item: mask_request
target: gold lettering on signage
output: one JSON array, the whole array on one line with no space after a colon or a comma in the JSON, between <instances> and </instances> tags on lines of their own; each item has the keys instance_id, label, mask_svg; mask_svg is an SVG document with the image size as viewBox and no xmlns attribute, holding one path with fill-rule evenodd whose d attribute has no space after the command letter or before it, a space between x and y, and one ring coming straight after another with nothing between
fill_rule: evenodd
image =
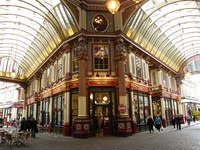
<instances>
[{"instance_id":1,"label":"gold lettering on signage","mask_svg":"<svg viewBox=\"0 0 200 150\"><path fill-rule=\"evenodd\" d=\"M100 81L96 83L99 85L104 85L108 83L105 81L100 82Z\"/></svg>"}]
</instances>

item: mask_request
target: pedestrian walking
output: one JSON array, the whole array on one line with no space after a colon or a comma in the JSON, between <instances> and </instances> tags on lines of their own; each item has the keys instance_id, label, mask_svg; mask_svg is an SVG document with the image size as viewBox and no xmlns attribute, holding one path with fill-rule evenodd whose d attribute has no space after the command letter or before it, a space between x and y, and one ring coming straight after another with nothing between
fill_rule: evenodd
<instances>
[{"instance_id":1,"label":"pedestrian walking","mask_svg":"<svg viewBox=\"0 0 200 150\"><path fill-rule=\"evenodd\" d=\"M193 122L197 121L196 120L196 116L194 114L193 116Z\"/></svg>"},{"instance_id":2,"label":"pedestrian walking","mask_svg":"<svg viewBox=\"0 0 200 150\"><path fill-rule=\"evenodd\" d=\"M23 117L21 123L20 129L19 132L23 131L27 131L27 122L25 118L26 117Z\"/></svg>"},{"instance_id":3,"label":"pedestrian walking","mask_svg":"<svg viewBox=\"0 0 200 150\"><path fill-rule=\"evenodd\" d=\"M31 137L34 137L35 139L35 133L38 133L37 122L33 116L31 123Z\"/></svg>"},{"instance_id":4,"label":"pedestrian walking","mask_svg":"<svg viewBox=\"0 0 200 150\"><path fill-rule=\"evenodd\" d=\"M190 115L186 115L188 116L186 117L188 125L190 125L191 119Z\"/></svg>"},{"instance_id":5,"label":"pedestrian walking","mask_svg":"<svg viewBox=\"0 0 200 150\"><path fill-rule=\"evenodd\" d=\"M180 115L177 115L176 119L177 129L177 130L181 130L181 120Z\"/></svg>"},{"instance_id":6,"label":"pedestrian walking","mask_svg":"<svg viewBox=\"0 0 200 150\"><path fill-rule=\"evenodd\" d=\"M151 116L149 116L147 122L147 123L149 130L150 134L152 130L154 133L153 125L154 127L154 122Z\"/></svg>"},{"instance_id":7,"label":"pedestrian walking","mask_svg":"<svg viewBox=\"0 0 200 150\"><path fill-rule=\"evenodd\" d=\"M29 116L27 119L27 129L30 133L31 125L31 120Z\"/></svg>"},{"instance_id":8,"label":"pedestrian walking","mask_svg":"<svg viewBox=\"0 0 200 150\"><path fill-rule=\"evenodd\" d=\"M160 134L161 124L161 118L160 120L159 114L155 119L155 124L156 128L159 132Z\"/></svg>"},{"instance_id":9,"label":"pedestrian walking","mask_svg":"<svg viewBox=\"0 0 200 150\"><path fill-rule=\"evenodd\" d=\"M172 117L172 124L175 129L176 120L176 116L174 114Z\"/></svg>"}]
</instances>

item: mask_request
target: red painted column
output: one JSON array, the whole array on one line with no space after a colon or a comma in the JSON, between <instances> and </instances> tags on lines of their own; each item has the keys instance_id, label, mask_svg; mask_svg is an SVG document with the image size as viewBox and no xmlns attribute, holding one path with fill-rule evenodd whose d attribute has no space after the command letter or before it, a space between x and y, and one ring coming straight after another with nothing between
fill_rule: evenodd
<instances>
[{"instance_id":1,"label":"red painted column","mask_svg":"<svg viewBox=\"0 0 200 150\"><path fill-rule=\"evenodd\" d=\"M118 118L117 121L117 135L120 136L128 136L132 135L131 119L128 113L128 100L126 94L126 89L125 72L125 68L124 63L126 60L125 45L123 41L123 39L119 38L121 39L117 39L116 47L115 60L118 61L118 66L119 84L119 102L118 106L119 108L124 107L123 111L119 112Z\"/></svg>"},{"instance_id":2,"label":"red painted column","mask_svg":"<svg viewBox=\"0 0 200 150\"><path fill-rule=\"evenodd\" d=\"M79 66L79 84L78 109L78 116L75 120L75 126L74 137L77 138L86 138L90 137L90 121L86 112L87 101L86 98L86 77L85 79L86 73L86 62L88 58L87 47L87 43L85 38L81 37L78 40L78 46L79 50L78 54Z\"/></svg>"}]
</instances>

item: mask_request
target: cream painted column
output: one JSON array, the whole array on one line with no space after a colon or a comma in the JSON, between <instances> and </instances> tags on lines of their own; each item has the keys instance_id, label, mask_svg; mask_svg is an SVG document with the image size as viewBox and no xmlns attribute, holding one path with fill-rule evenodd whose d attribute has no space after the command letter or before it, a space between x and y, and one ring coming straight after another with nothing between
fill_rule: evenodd
<instances>
[{"instance_id":1,"label":"cream painted column","mask_svg":"<svg viewBox=\"0 0 200 150\"><path fill-rule=\"evenodd\" d=\"M68 91L66 91L64 95L64 115L63 113L64 117L64 128L63 126L64 134L65 136L70 135L70 128L71 130L70 125L70 92Z\"/></svg>"},{"instance_id":2,"label":"cream painted column","mask_svg":"<svg viewBox=\"0 0 200 150\"><path fill-rule=\"evenodd\" d=\"M132 121L135 122L136 122L135 109L135 105L134 92L132 90L130 93L131 100L132 110Z\"/></svg>"},{"instance_id":3,"label":"cream painted column","mask_svg":"<svg viewBox=\"0 0 200 150\"><path fill-rule=\"evenodd\" d=\"M34 112L33 116L36 120L37 108L37 103L34 103Z\"/></svg>"},{"instance_id":4,"label":"cream painted column","mask_svg":"<svg viewBox=\"0 0 200 150\"><path fill-rule=\"evenodd\" d=\"M52 123L52 111L53 99L51 95L49 103L49 122Z\"/></svg>"},{"instance_id":5,"label":"cream painted column","mask_svg":"<svg viewBox=\"0 0 200 150\"><path fill-rule=\"evenodd\" d=\"M160 97L161 103L161 113L162 117L165 117L165 109L164 105L165 105L163 96L161 99Z\"/></svg>"},{"instance_id":6,"label":"cream painted column","mask_svg":"<svg viewBox=\"0 0 200 150\"><path fill-rule=\"evenodd\" d=\"M65 96L64 105L64 121L65 123L69 123L70 119L70 93L68 90L66 93L65 91L64 98Z\"/></svg>"},{"instance_id":7,"label":"cream painted column","mask_svg":"<svg viewBox=\"0 0 200 150\"><path fill-rule=\"evenodd\" d=\"M11 111L12 115L12 119L11 117L12 120L17 118L17 108L12 108L12 113Z\"/></svg>"},{"instance_id":8,"label":"cream painted column","mask_svg":"<svg viewBox=\"0 0 200 150\"><path fill-rule=\"evenodd\" d=\"M153 114L152 101L152 97L153 96L149 95L149 99L150 111L150 115L153 119Z\"/></svg>"}]
</instances>

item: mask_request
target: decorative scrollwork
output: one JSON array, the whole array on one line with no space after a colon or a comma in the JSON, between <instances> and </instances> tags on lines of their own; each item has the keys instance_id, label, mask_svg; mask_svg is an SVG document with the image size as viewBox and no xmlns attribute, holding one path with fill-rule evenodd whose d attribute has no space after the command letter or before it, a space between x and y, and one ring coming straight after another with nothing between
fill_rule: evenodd
<instances>
[{"instance_id":1,"label":"decorative scrollwork","mask_svg":"<svg viewBox=\"0 0 200 150\"><path fill-rule=\"evenodd\" d=\"M79 61L82 60L87 60L88 58L87 46L87 42L85 38L81 37L82 38L79 38L77 45L78 43L78 54L77 58Z\"/></svg>"},{"instance_id":2,"label":"decorative scrollwork","mask_svg":"<svg viewBox=\"0 0 200 150\"><path fill-rule=\"evenodd\" d=\"M79 39L77 45L78 43L78 51L86 51L87 49L87 43L86 39L82 38Z\"/></svg>"},{"instance_id":3,"label":"decorative scrollwork","mask_svg":"<svg viewBox=\"0 0 200 150\"><path fill-rule=\"evenodd\" d=\"M115 56L115 60L120 61L125 61L126 59L126 55L125 42L124 44L123 39L118 39L117 43L116 44L115 50L116 50Z\"/></svg>"},{"instance_id":4,"label":"decorative scrollwork","mask_svg":"<svg viewBox=\"0 0 200 150\"><path fill-rule=\"evenodd\" d=\"M117 41L116 46L116 52L120 52L125 53L126 52L125 47L125 42L124 44L123 39L122 41L121 39Z\"/></svg>"},{"instance_id":5,"label":"decorative scrollwork","mask_svg":"<svg viewBox=\"0 0 200 150\"><path fill-rule=\"evenodd\" d=\"M119 52L115 54L115 60L118 61L126 61L126 57L125 53Z\"/></svg>"},{"instance_id":6,"label":"decorative scrollwork","mask_svg":"<svg viewBox=\"0 0 200 150\"><path fill-rule=\"evenodd\" d=\"M82 60L86 60L84 61L88 60L88 55L86 51L80 51L79 50L78 55L77 57L78 61Z\"/></svg>"}]
</instances>

